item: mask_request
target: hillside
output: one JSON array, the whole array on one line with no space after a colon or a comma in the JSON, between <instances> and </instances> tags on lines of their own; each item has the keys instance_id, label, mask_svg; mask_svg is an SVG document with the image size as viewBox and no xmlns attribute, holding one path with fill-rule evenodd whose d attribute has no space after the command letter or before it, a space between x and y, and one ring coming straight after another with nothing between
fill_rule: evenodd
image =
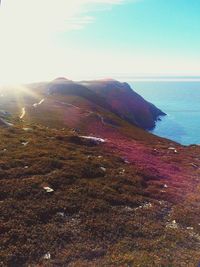
<instances>
[{"instance_id":1,"label":"hillside","mask_svg":"<svg viewBox=\"0 0 200 267\"><path fill-rule=\"evenodd\" d=\"M65 99L70 102L70 96L75 98L78 97L84 99L84 101L90 102L90 105L86 105L89 110L92 105L92 110L97 109L94 105L113 113L123 119L133 124L145 129L152 129L155 125L155 121L161 116L166 115L160 110L152 104L148 102L135 92L131 88L127 83L123 83L113 80L106 80L90 81L76 82L63 78L59 78L49 83L44 84L43 86L35 84L30 87L40 91L43 87L44 92L50 95L58 96L59 95L65 96ZM80 103L76 100L76 104L79 108Z\"/></svg>"},{"instance_id":2,"label":"hillside","mask_svg":"<svg viewBox=\"0 0 200 267\"><path fill-rule=\"evenodd\" d=\"M171 141L150 134L115 112L113 107L102 91L93 85L75 84L80 92L70 91L70 85L63 86L63 78L53 82L19 88L16 94L7 90L2 91L1 101L0 152L1 156L0 165L0 266L18 267L65 266L165 266L197 266L200 259L200 227L199 223L200 205L200 146L185 147ZM74 83L64 79L64 84Z\"/></svg>"},{"instance_id":3,"label":"hillside","mask_svg":"<svg viewBox=\"0 0 200 267\"><path fill-rule=\"evenodd\" d=\"M90 89L95 92L100 96L103 96L106 100L106 101L111 107L113 112L129 122L134 124L145 129L152 129L155 125L155 121L161 116L167 115L152 104L148 102L133 90L128 83L121 83L117 81L113 80L102 80L100 81L95 81L83 82L82 84L86 85Z\"/></svg>"}]
</instances>

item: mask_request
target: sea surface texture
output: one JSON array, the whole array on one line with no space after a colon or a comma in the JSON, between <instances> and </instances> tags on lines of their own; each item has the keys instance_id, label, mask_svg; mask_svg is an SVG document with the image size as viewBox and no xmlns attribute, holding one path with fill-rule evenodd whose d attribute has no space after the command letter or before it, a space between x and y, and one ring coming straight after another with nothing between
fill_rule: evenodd
<instances>
[{"instance_id":1,"label":"sea surface texture","mask_svg":"<svg viewBox=\"0 0 200 267\"><path fill-rule=\"evenodd\" d=\"M167 116L162 118L162 120L157 122L155 129L151 131L153 133L159 136L165 137L180 143L184 145L196 144L200 144L200 81L190 82L186 81L180 82L164 81L160 82L156 81L135 81L130 83L132 87L136 92L140 94L147 100L151 102L167 114Z\"/></svg>"}]
</instances>

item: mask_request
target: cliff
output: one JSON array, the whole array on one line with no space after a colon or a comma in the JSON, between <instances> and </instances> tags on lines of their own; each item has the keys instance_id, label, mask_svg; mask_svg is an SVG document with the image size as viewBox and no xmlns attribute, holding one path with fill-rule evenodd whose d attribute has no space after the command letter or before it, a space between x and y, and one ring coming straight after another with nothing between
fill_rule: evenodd
<instances>
[{"instance_id":1,"label":"cliff","mask_svg":"<svg viewBox=\"0 0 200 267\"><path fill-rule=\"evenodd\" d=\"M129 122L134 124L142 128L147 129L151 129L155 127L155 123L160 116L167 115L151 103L148 102L133 90L128 83L123 83L113 80L101 80L99 81L92 81L83 83L94 92L95 92L99 95L104 97L106 101L110 106L113 112Z\"/></svg>"},{"instance_id":2,"label":"cliff","mask_svg":"<svg viewBox=\"0 0 200 267\"><path fill-rule=\"evenodd\" d=\"M91 106L95 106L100 107L109 112L111 112L130 123L140 127L144 129L151 129L155 127L155 123L160 117L165 115L165 113L155 106L147 101L138 94L131 88L129 84L113 80L104 80L90 81L74 82L70 80L63 78L58 78L51 82L47 83L42 86L38 84L33 85L34 90L41 90L42 87L49 95L60 95L65 96L65 100L67 101L67 95L70 101L70 96L78 97L90 102ZM81 105L77 100L76 102L77 106Z\"/></svg>"}]
</instances>

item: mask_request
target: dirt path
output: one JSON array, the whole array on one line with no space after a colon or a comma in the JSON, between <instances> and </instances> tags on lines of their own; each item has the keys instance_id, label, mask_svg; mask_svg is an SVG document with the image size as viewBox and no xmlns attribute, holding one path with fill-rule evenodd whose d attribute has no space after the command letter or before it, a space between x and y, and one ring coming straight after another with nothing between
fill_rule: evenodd
<instances>
[{"instance_id":1,"label":"dirt path","mask_svg":"<svg viewBox=\"0 0 200 267\"><path fill-rule=\"evenodd\" d=\"M37 107L42 104L45 100L46 99L41 99L38 103L34 103L33 106L34 107L36 108Z\"/></svg>"},{"instance_id":2,"label":"dirt path","mask_svg":"<svg viewBox=\"0 0 200 267\"><path fill-rule=\"evenodd\" d=\"M26 113L25 107L23 107L21 112L20 119L23 119Z\"/></svg>"}]
</instances>

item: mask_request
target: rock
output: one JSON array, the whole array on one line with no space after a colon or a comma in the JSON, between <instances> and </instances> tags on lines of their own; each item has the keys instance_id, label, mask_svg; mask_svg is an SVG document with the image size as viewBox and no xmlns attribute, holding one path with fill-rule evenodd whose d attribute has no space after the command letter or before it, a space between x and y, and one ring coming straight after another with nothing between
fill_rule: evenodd
<instances>
[{"instance_id":1,"label":"rock","mask_svg":"<svg viewBox=\"0 0 200 267\"><path fill-rule=\"evenodd\" d=\"M104 167L100 167L100 168L102 171L106 172L106 168Z\"/></svg>"},{"instance_id":2,"label":"rock","mask_svg":"<svg viewBox=\"0 0 200 267\"><path fill-rule=\"evenodd\" d=\"M33 131L33 129L31 128L23 128L23 130L28 132L29 131Z\"/></svg>"},{"instance_id":3,"label":"rock","mask_svg":"<svg viewBox=\"0 0 200 267\"><path fill-rule=\"evenodd\" d=\"M47 193L51 193L55 191L51 188L49 187L43 187L43 188Z\"/></svg>"},{"instance_id":4,"label":"rock","mask_svg":"<svg viewBox=\"0 0 200 267\"><path fill-rule=\"evenodd\" d=\"M105 143L106 141L106 140L101 138L90 136L80 136L81 138L91 140L97 143L97 144L101 143Z\"/></svg>"},{"instance_id":5,"label":"rock","mask_svg":"<svg viewBox=\"0 0 200 267\"><path fill-rule=\"evenodd\" d=\"M124 210L128 212L132 212L133 210L134 209L128 206L126 206L125 205Z\"/></svg>"},{"instance_id":6,"label":"rock","mask_svg":"<svg viewBox=\"0 0 200 267\"><path fill-rule=\"evenodd\" d=\"M194 230L194 228L192 227L188 227L185 229L190 230Z\"/></svg>"},{"instance_id":7,"label":"rock","mask_svg":"<svg viewBox=\"0 0 200 267\"><path fill-rule=\"evenodd\" d=\"M145 204L138 206L140 207L135 208L135 210L142 209L147 209L152 208L152 204L150 203L145 203Z\"/></svg>"},{"instance_id":8,"label":"rock","mask_svg":"<svg viewBox=\"0 0 200 267\"><path fill-rule=\"evenodd\" d=\"M166 226L167 228L176 229L178 228L178 224L177 224L176 220L173 220L173 221L166 224Z\"/></svg>"},{"instance_id":9,"label":"rock","mask_svg":"<svg viewBox=\"0 0 200 267\"><path fill-rule=\"evenodd\" d=\"M175 152L173 153L177 153L179 152L175 149L177 148L171 147L169 147L168 150L171 150Z\"/></svg>"},{"instance_id":10,"label":"rock","mask_svg":"<svg viewBox=\"0 0 200 267\"><path fill-rule=\"evenodd\" d=\"M125 173L125 169L123 169L118 173L121 175L123 175Z\"/></svg>"},{"instance_id":11,"label":"rock","mask_svg":"<svg viewBox=\"0 0 200 267\"><path fill-rule=\"evenodd\" d=\"M126 158L122 158L123 162L127 164L131 164L130 163Z\"/></svg>"},{"instance_id":12,"label":"rock","mask_svg":"<svg viewBox=\"0 0 200 267\"><path fill-rule=\"evenodd\" d=\"M27 146L29 142L22 142L21 144L25 146Z\"/></svg>"},{"instance_id":13,"label":"rock","mask_svg":"<svg viewBox=\"0 0 200 267\"><path fill-rule=\"evenodd\" d=\"M45 254L43 258L43 259L48 260L52 259L51 258L51 254L49 252Z\"/></svg>"}]
</instances>

